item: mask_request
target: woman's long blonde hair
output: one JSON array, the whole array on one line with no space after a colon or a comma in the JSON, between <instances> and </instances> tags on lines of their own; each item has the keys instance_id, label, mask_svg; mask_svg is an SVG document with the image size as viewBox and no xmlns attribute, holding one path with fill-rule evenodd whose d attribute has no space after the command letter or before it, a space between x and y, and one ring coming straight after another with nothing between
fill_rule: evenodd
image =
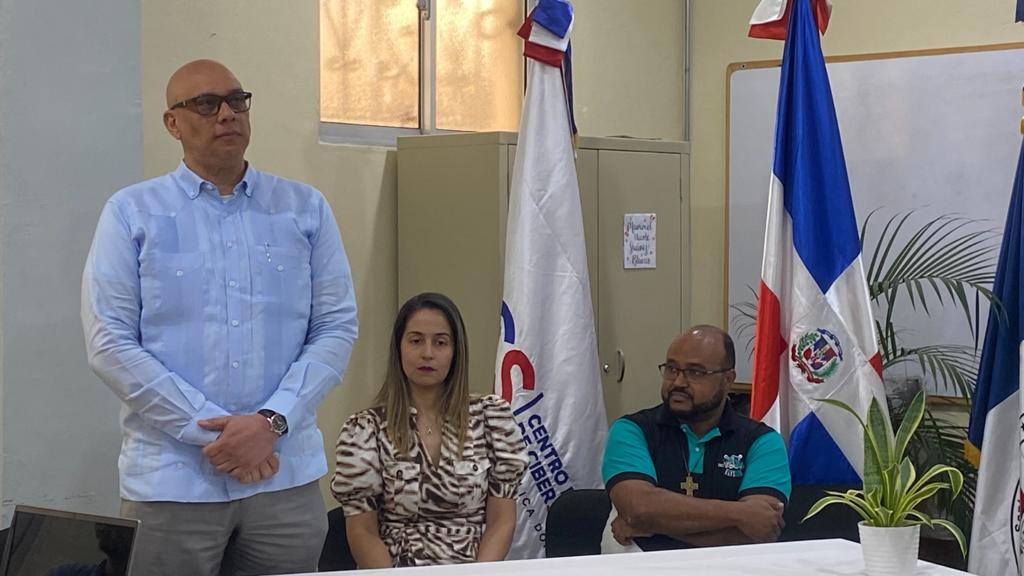
<instances>
[{"instance_id":1,"label":"woman's long blonde hair","mask_svg":"<svg viewBox=\"0 0 1024 576\"><path fill-rule=\"evenodd\" d=\"M445 317L451 330L453 354L450 370L444 382L441 404L441 421L451 424L457 432L459 448L464 444L468 422L469 389L468 380L468 345L466 331L461 314L452 300L443 294L427 292L417 295L405 302L399 311L393 327L386 377L374 401L374 405L383 408L386 422L386 431L400 454L408 454L412 444L412 431L410 414L411 398L408 379L402 367L401 354L401 343L409 320L414 313L424 309L438 310Z\"/></svg>"}]
</instances>

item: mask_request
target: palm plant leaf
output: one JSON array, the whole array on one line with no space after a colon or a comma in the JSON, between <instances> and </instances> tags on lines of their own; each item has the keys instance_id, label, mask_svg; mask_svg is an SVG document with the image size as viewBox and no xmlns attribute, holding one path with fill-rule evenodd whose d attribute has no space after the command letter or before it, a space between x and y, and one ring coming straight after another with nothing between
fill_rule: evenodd
<instances>
[{"instance_id":1,"label":"palm plant leaf","mask_svg":"<svg viewBox=\"0 0 1024 576\"><path fill-rule=\"evenodd\" d=\"M751 285L746 286L751 295L751 300L729 305L732 311L731 318L731 324L735 331L735 338L745 340L745 348L748 356L752 354L755 334L758 304L758 294Z\"/></svg>"},{"instance_id":2,"label":"palm plant leaf","mask_svg":"<svg viewBox=\"0 0 1024 576\"><path fill-rule=\"evenodd\" d=\"M944 390L953 392L969 400L973 397L974 384L977 374L978 363L980 359L978 350L974 346L941 344L910 348L897 348L893 346L879 347L882 357L883 371L905 363L914 363L920 367L925 377L929 376ZM889 342L896 336L878 335L879 341Z\"/></svg>"},{"instance_id":3,"label":"palm plant leaf","mask_svg":"<svg viewBox=\"0 0 1024 576\"><path fill-rule=\"evenodd\" d=\"M892 216L882 228L869 260L867 279L870 295L873 301L885 300L885 326L891 323L894 304L900 294L905 294L914 310L919 308L929 315L932 301L942 306L948 299L963 311L971 334L976 338L975 313L968 301L967 289L977 291L990 302L996 301L989 287L994 279L994 265L1000 236L992 229L974 229L982 221L956 216L940 216L927 221L915 231L901 245L902 233L913 212ZM872 212L865 220L861 230L861 241L863 246L871 227Z\"/></svg>"}]
</instances>

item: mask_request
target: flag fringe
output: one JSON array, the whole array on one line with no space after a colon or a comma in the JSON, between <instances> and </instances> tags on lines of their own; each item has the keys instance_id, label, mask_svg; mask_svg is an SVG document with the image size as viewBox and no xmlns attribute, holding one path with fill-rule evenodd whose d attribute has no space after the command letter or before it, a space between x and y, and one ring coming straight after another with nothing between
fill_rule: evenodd
<instances>
[{"instance_id":1,"label":"flag fringe","mask_svg":"<svg viewBox=\"0 0 1024 576\"><path fill-rule=\"evenodd\" d=\"M976 470L980 468L980 460L981 454L980 449L968 440L964 440L964 457L973 465Z\"/></svg>"}]
</instances>

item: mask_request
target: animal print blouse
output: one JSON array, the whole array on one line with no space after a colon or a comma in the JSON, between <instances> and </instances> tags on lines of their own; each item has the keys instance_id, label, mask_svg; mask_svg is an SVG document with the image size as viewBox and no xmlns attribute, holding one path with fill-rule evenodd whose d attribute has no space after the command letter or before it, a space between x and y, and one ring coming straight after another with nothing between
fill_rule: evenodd
<instances>
[{"instance_id":1,"label":"animal print blouse","mask_svg":"<svg viewBox=\"0 0 1024 576\"><path fill-rule=\"evenodd\" d=\"M514 499L528 461L522 438L507 402L496 395L470 398L468 427L464 445L456 450L457 431L446 422L443 432L440 462L433 463L417 437L414 407L410 416L414 442L408 455L399 455L387 435L383 408L373 408L354 414L343 425L336 451L336 470L331 489L348 517L377 509L381 536L396 566L463 563L475 561L484 526L487 495Z\"/></svg>"}]
</instances>

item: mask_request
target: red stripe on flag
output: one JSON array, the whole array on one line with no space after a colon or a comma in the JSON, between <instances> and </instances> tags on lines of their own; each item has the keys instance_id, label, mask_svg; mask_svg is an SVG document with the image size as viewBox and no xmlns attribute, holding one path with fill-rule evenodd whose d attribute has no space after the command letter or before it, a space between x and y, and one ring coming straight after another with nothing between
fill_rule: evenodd
<instances>
[{"instance_id":1,"label":"red stripe on flag","mask_svg":"<svg viewBox=\"0 0 1024 576\"><path fill-rule=\"evenodd\" d=\"M760 421L767 413L775 402L778 396L781 359L787 344L781 334L780 321L780 303L777 296L761 281L758 296L758 309L754 349L753 374L753 381L751 397L750 417Z\"/></svg>"},{"instance_id":2,"label":"red stripe on flag","mask_svg":"<svg viewBox=\"0 0 1024 576\"><path fill-rule=\"evenodd\" d=\"M869 360L869 362L881 379L883 369L881 357L880 352L876 352Z\"/></svg>"},{"instance_id":3,"label":"red stripe on flag","mask_svg":"<svg viewBox=\"0 0 1024 576\"><path fill-rule=\"evenodd\" d=\"M564 59L564 52L556 49L527 41L524 44L524 56L528 57L553 67L560 68Z\"/></svg>"}]
</instances>

